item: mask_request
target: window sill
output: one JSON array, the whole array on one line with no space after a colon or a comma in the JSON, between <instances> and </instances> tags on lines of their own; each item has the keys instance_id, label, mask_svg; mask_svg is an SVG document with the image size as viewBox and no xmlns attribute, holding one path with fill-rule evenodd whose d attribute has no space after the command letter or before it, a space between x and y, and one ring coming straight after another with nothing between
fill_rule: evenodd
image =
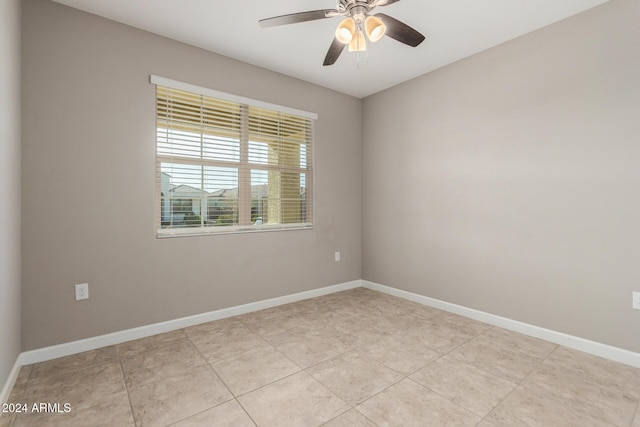
<instances>
[{"instance_id":1,"label":"window sill","mask_svg":"<svg viewBox=\"0 0 640 427\"><path fill-rule=\"evenodd\" d=\"M300 230L306 230L313 229L313 224L309 223L298 223L294 224L269 224L245 226L221 226L199 227L189 227L170 229L158 229L156 235L157 239L184 237L202 236L228 234L239 234L265 232Z\"/></svg>"}]
</instances>

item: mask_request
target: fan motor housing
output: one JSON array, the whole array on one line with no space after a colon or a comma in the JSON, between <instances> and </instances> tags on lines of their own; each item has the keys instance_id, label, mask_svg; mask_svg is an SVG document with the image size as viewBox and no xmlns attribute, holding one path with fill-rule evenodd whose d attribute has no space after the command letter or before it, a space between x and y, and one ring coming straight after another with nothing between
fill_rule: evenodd
<instances>
[{"instance_id":1,"label":"fan motor housing","mask_svg":"<svg viewBox=\"0 0 640 427\"><path fill-rule=\"evenodd\" d=\"M359 4L363 2L356 2L355 4L349 7L348 12L348 16L351 16L357 24L363 23L369 12L370 8L365 4Z\"/></svg>"}]
</instances>

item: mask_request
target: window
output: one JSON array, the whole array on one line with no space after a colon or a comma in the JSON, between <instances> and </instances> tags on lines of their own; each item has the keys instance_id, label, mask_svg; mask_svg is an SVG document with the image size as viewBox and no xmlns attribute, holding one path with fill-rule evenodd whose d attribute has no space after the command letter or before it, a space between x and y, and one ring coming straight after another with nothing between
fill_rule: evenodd
<instances>
[{"instance_id":1,"label":"window","mask_svg":"<svg viewBox=\"0 0 640 427\"><path fill-rule=\"evenodd\" d=\"M312 186L312 147L314 114L303 112L230 95L158 77L153 75L150 81L156 85L156 216L157 237L253 231L311 228L313 211Z\"/></svg>"}]
</instances>

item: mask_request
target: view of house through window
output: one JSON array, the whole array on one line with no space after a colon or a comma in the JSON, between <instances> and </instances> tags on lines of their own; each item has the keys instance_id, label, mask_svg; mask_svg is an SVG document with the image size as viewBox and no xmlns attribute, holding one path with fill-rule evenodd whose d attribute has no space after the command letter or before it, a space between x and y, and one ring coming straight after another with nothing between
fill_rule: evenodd
<instances>
[{"instance_id":1,"label":"view of house through window","mask_svg":"<svg viewBox=\"0 0 640 427\"><path fill-rule=\"evenodd\" d=\"M157 228L159 237L194 234L298 228L310 228L312 224L312 119L281 111L216 98L193 92L157 85L156 96L157 137L156 143Z\"/></svg>"}]
</instances>

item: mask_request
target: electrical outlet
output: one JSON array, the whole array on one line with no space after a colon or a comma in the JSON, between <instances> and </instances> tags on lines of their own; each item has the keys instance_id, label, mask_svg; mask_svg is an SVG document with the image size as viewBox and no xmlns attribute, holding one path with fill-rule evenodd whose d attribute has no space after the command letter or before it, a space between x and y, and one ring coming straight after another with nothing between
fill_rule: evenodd
<instances>
[{"instance_id":1,"label":"electrical outlet","mask_svg":"<svg viewBox=\"0 0 640 427\"><path fill-rule=\"evenodd\" d=\"M632 292L633 302L632 307L635 309L640 310L640 292Z\"/></svg>"},{"instance_id":2,"label":"electrical outlet","mask_svg":"<svg viewBox=\"0 0 640 427\"><path fill-rule=\"evenodd\" d=\"M76 300L81 300L88 299L89 297L88 283L83 283L81 284L76 284L75 287L75 294Z\"/></svg>"},{"instance_id":3,"label":"electrical outlet","mask_svg":"<svg viewBox=\"0 0 640 427\"><path fill-rule=\"evenodd\" d=\"M334 258L335 262L339 262L341 259L341 255L339 251L336 251L334 255Z\"/></svg>"}]
</instances>

